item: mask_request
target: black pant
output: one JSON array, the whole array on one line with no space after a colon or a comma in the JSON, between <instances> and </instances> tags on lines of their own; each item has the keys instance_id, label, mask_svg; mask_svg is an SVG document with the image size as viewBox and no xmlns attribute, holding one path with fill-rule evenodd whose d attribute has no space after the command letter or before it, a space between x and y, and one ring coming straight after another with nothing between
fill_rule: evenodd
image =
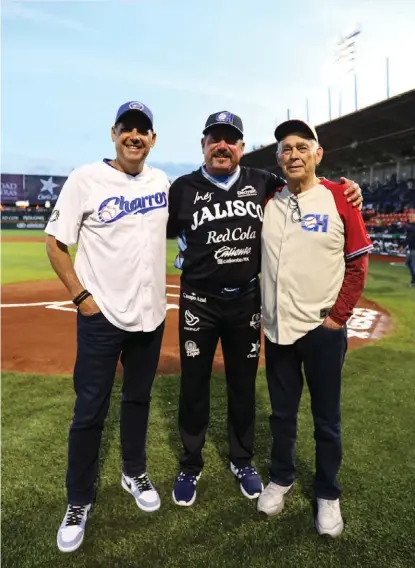
<instances>
[{"instance_id":1,"label":"black pant","mask_svg":"<svg viewBox=\"0 0 415 568\"><path fill-rule=\"evenodd\" d=\"M182 281L180 298L179 321L179 331L181 366L181 375L179 417L179 428L184 451L180 461L183 472L194 474L198 474L204 465L202 453L209 421L210 405L210 380L215 351L220 337L223 352L228 396L228 424L229 458L238 468L249 464L253 456L255 409L255 383L259 359L260 343L260 292L257 282L253 288L239 296L230 298L212 296L195 289Z\"/></svg>"},{"instance_id":2,"label":"black pant","mask_svg":"<svg viewBox=\"0 0 415 568\"><path fill-rule=\"evenodd\" d=\"M164 321L154 332L129 332L121 330L110 323L101 312L92 316L82 316L78 311L77 322L77 355L74 372L74 385L76 396L73 419L69 434L68 465L66 482L68 503L81 505L90 503L94 496L94 487L98 472L98 457L104 423L109 407L111 393L117 365L120 355L124 370L120 423L120 430L123 470L126 475L135 476L146 471L146 457L145 448L149 411L151 390L157 368L164 328Z\"/></svg>"},{"instance_id":3,"label":"black pant","mask_svg":"<svg viewBox=\"0 0 415 568\"><path fill-rule=\"evenodd\" d=\"M315 463L316 467L315 480L315 493L317 497L328 499L337 499L342 491L337 479L342 459L340 400L341 396L341 372L347 347L347 329L331 330L321 325L291 345L280 345L272 343L266 338L265 345L266 371L272 411L270 422L273 440L271 459L271 480L283 486L289 486L295 479L294 450L297 432L297 416L303 385L302 364L310 392L312 413L314 422L314 435L316 447Z\"/></svg>"},{"instance_id":4,"label":"black pant","mask_svg":"<svg viewBox=\"0 0 415 568\"><path fill-rule=\"evenodd\" d=\"M411 276L411 284L415 284L415 249L413 249L408 251L407 256L405 262L410 272Z\"/></svg>"}]
</instances>

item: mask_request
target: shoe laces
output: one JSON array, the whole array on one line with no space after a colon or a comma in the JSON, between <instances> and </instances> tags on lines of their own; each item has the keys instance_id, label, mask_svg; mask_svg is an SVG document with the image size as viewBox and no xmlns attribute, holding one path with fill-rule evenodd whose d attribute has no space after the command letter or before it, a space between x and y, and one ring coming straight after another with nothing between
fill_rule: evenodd
<instances>
[{"instance_id":1,"label":"shoe laces","mask_svg":"<svg viewBox=\"0 0 415 568\"><path fill-rule=\"evenodd\" d=\"M243 479L244 477L251 476L257 476L258 474L256 470L253 466L249 465L242 468L237 468L237 475L239 479Z\"/></svg>"},{"instance_id":2,"label":"shoe laces","mask_svg":"<svg viewBox=\"0 0 415 568\"><path fill-rule=\"evenodd\" d=\"M187 474L183 472L180 472L177 479L178 482L186 482L191 483L194 485L196 485L197 481L197 475Z\"/></svg>"},{"instance_id":3,"label":"shoe laces","mask_svg":"<svg viewBox=\"0 0 415 568\"><path fill-rule=\"evenodd\" d=\"M65 526L73 526L80 525L81 523L87 507L86 505L68 505L68 508L66 518Z\"/></svg>"},{"instance_id":4,"label":"shoe laces","mask_svg":"<svg viewBox=\"0 0 415 568\"><path fill-rule=\"evenodd\" d=\"M339 501L337 500L331 500L321 499L320 503L324 512L329 515L332 516L339 514L340 510Z\"/></svg>"},{"instance_id":5,"label":"shoe laces","mask_svg":"<svg viewBox=\"0 0 415 568\"><path fill-rule=\"evenodd\" d=\"M131 478L133 480L137 487L140 492L149 491L153 490L153 487L149 478L147 474L146 473L139 476L135 476Z\"/></svg>"}]
</instances>

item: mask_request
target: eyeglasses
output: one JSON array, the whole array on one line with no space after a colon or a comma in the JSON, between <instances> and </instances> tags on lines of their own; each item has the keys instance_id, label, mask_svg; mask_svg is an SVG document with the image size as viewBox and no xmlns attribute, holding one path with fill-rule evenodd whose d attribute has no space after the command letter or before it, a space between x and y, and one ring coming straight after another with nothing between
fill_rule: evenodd
<instances>
[{"instance_id":1,"label":"eyeglasses","mask_svg":"<svg viewBox=\"0 0 415 568\"><path fill-rule=\"evenodd\" d=\"M299 205L298 198L293 196L290 196L288 206L289 204L289 208L292 212L291 216L292 222L300 222L302 221L302 217L301 212Z\"/></svg>"}]
</instances>

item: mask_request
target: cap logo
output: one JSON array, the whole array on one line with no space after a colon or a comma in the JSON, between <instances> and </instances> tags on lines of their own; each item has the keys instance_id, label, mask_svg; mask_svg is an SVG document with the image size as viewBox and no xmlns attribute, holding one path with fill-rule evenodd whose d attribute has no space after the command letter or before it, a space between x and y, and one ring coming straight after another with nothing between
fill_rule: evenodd
<instances>
[{"instance_id":1,"label":"cap logo","mask_svg":"<svg viewBox=\"0 0 415 568\"><path fill-rule=\"evenodd\" d=\"M138 102L132 102L129 104L129 108L132 109L136 109L140 111L142 111L144 109L144 105L142 103Z\"/></svg>"},{"instance_id":2,"label":"cap logo","mask_svg":"<svg viewBox=\"0 0 415 568\"><path fill-rule=\"evenodd\" d=\"M221 122L229 122L232 120L232 116L227 112L225 111L220 113L216 116L216 120L220 121Z\"/></svg>"}]
</instances>

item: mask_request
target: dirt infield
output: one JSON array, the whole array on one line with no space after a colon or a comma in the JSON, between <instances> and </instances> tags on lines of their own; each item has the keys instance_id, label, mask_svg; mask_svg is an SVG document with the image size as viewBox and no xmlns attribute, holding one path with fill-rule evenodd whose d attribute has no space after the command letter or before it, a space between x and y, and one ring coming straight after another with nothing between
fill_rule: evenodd
<instances>
[{"instance_id":1,"label":"dirt infield","mask_svg":"<svg viewBox=\"0 0 415 568\"><path fill-rule=\"evenodd\" d=\"M394 263L400 263L404 264L405 262L405 257L402 257L394 255L384 255L374 253L370 255L370 259L372 260L376 260L377 262Z\"/></svg>"},{"instance_id":2,"label":"dirt infield","mask_svg":"<svg viewBox=\"0 0 415 568\"><path fill-rule=\"evenodd\" d=\"M5 242L9 242L30 243L45 243L46 239L46 233L44 237L36 236L2 236L2 241Z\"/></svg>"},{"instance_id":3,"label":"dirt infield","mask_svg":"<svg viewBox=\"0 0 415 568\"><path fill-rule=\"evenodd\" d=\"M39 282L7 285L2 288L1 316L2 320L2 371L11 371L54 375L72 373L76 346L75 309L65 288L59 281L52 280ZM350 348L356 348L383 336L391 327L390 317L377 305L362 299L348 323L349 344ZM159 368L160 373L179 373L180 367L178 348L178 319L179 277L168 277L167 292L168 310ZM214 370L223 370L220 344L215 357ZM260 360L261 367L264 362L262 349Z\"/></svg>"}]
</instances>

